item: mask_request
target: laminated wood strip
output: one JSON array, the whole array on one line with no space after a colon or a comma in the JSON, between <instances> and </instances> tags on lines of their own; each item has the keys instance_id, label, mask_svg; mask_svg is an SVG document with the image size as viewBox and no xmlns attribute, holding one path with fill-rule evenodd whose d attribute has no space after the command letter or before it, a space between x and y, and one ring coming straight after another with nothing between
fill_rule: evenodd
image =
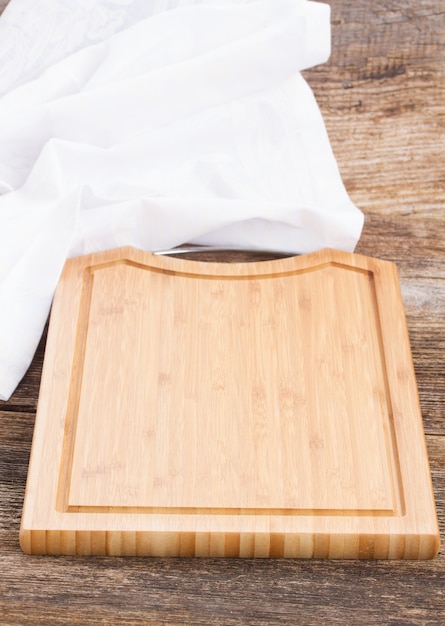
<instances>
[{"instance_id":1,"label":"laminated wood strip","mask_svg":"<svg viewBox=\"0 0 445 626\"><path fill-rule=\"evenodd\" d=\"M21 533L23 549L33 553L64 553L68 532L79 554L134 554L204 556L285 556L348 558L428 558L438 550L438 532L415 380L397 275L394 264L330 249L299 257L253 263L217 264L159 257L137 250L125 248L69 260L56 293L51 319Z\"/></svg>"}]
</instances>

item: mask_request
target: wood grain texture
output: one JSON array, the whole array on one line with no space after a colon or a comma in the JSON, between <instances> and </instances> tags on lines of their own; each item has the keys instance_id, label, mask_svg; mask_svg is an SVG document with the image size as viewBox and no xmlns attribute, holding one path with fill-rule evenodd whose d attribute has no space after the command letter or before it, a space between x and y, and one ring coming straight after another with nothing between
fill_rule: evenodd
<instances>
[{"instance_id":1,"label":"wood grain texture","mask_svg":"<svg viewBox=\"0 0 445 626\"><path fill-rule=\"evenodd\" d=\"M419 3L404 1L374 2L371 7L366 0L357 0L352 10L345 1L332 2L333 51L329 62L305 73L320 105L345 184L353 199L366 213L377 212L399 217L411 213L443 215L443 205L445 198L445 179L443 169L437 164L443 161L444 111L445 26L444 9L437 0L426 0Z\"/></svg>"},{"instance_id":2,"label":"wood grain texture","mask_svg":"<svg viewBox=\"0 0 445 626\"><path fill-rule=\"evenodd\" d=\"M356 1L332 0L333 48L330 63L305 73L321 107L346 186L365 213L365 226L357 252L396 262L399 270L420 395L443 547L445 539L445 454L444 313L438 305L444 298L445 231L443 158L444 22L444 9L442 0L427 0L415 3L408 0ZM19 526L43 359L44 339L31 367L10 402L0 404L0 610L4 625L89 624L301 624L435 625L445 622L445 558L443 550L435 560L421 562L236 560L51 557L26 557L18 545ZM232 256L225 254L217 260L231 261ZM403 153L407 139L410 152Z\"/></svg>"},{"instance_id":3,"label":"wood grain texture","mask_svg":"<svg viewBox=\"0 0 445 626\"><path fill-rule=\"evenodd\" d=\"M333 250L260 263L206 263L160 257L130 247L68 260L54 298L20 535L22 547L27 553L170 556L369 558L434 558L438 549L438 534L416 386L395 264Z\"/></svg>"}]
</instances>

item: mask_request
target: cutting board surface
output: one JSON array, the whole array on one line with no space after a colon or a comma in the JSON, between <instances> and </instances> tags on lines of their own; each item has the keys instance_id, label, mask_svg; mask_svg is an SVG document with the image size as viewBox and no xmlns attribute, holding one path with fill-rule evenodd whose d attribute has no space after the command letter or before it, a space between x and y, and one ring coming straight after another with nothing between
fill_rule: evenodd
<instances>
[{"instance_id":1,"label":"cutting board surface","mask_svg":"<svg viewBox=\"0 0 445 626\"><path fill-rule=\"evenodd\" d=\"M29 553L324 557L429 558L438 552L438 530L414 374L396 270L391 263L331 250L274 261L238 264L203 263L158 257L129 247L68 260L54 300L21 529L21 546Z\"/></svg>"}]
</instances>

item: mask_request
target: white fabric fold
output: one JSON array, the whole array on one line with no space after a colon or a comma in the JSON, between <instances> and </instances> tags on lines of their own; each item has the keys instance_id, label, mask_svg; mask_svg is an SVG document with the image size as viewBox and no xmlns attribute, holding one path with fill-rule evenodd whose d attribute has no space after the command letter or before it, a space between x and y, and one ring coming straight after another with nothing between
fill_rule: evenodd
<instances>
[{"instance_id":1,"label":"white fabric fold","mask_svg":"<svg viewBox=\"0 0 445 626\"><path fill-rule=\"evenodd\" d=\"M329 6L306 0L245 0L238 2L211 0L84 0L38 0L27 20L24 0L12 0L0 22L0 60L10 56L11 68L0 73L0 175L0 303L0 398L8 398L28 367L42 331L65 258L124 245L150 250L169 248L185 242L283 250L302 253L328 246L352 251L361 233L363 216L346 194L317 103L299 71L326 60L330 52ZM42 34L29 23L39 24L37 4L51 23L65 25L68 13L74 24L81 8L83 33L61 43L56 27L51 32L59 45L50 50ZM34 50L47 51L32 57Z\"/></svg>"}]
</instances>

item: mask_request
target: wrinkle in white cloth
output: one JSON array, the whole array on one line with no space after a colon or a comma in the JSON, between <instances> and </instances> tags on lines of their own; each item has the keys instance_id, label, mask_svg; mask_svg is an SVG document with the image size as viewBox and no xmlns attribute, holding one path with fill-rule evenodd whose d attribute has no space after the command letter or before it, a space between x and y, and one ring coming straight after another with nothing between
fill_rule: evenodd
<instances>
[{"instance_id":1,"label":"wrinkle in white cloth","mask_svg":"<svg viewBox=\"0 0 445 626\"><path fill-rule=\"evenodd\" d=\"M349 199L341 179L318 106L300 71L327 60L330 53L329 6L306 0L245 0L241 2L181 0L38 0L26 14L27 0L11 0L0 23L0 155L0 398L8 399L28 367L40 337L63 264L68 257L125 245L151 250L169 248L186 242L290 251L303 254L326 246L352 251L361 233L363 215ZM61 41L57 23L64 29L71 16L73 35ZM38 29L43 14L49 24L42 34Z\"/></svg>"}]
</instances>

